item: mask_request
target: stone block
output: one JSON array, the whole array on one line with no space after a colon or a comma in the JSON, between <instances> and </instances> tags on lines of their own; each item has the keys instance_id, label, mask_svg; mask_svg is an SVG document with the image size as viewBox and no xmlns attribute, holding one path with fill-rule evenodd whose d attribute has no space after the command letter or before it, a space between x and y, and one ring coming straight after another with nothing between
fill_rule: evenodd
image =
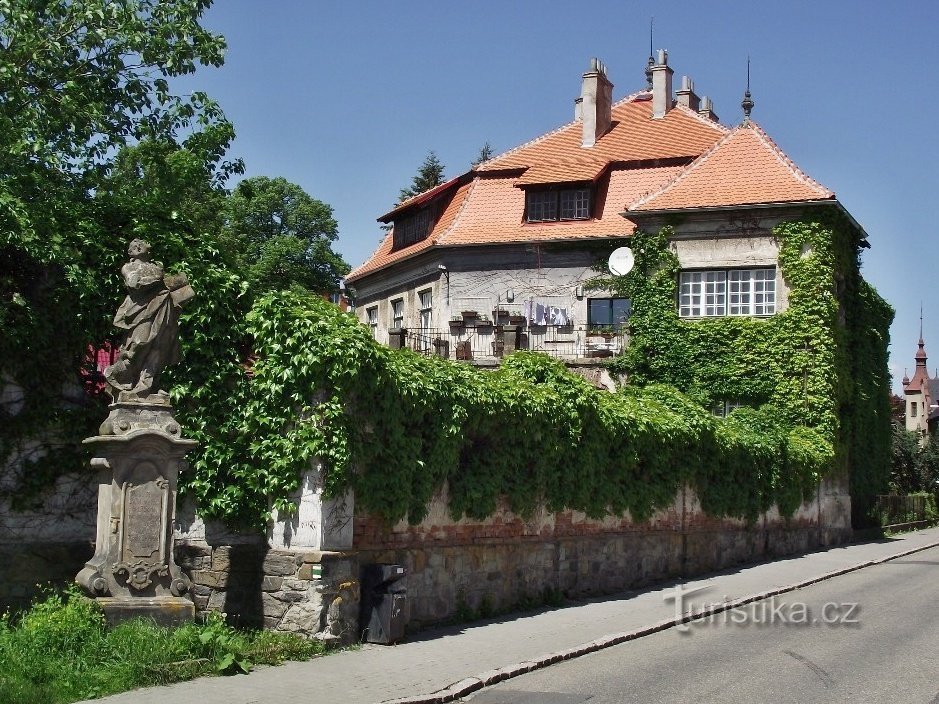
<instances>
[{"instance_id":1,"label":"stone block","mask_svg":"<svg viewBox=\"0 0 939 704\"><path fill-rule=\"evenodd\" d=\"M302 578L284 578L282 585L283 589L288 589L296 591L307 591L311 585L310 581ZM301 571L304 567L306 566L301 566Z\"/></svg>"},{"instance_id":2,"label":"stone block","mask_svg":"<svg viewBox=\"0 0 939 704\"><path fill-rule=\"evenodd\" d=\"M229 574L227 572L204 570L194 570L192 573L192 580L195 585L203 585L214 588L225 588L228 583Z\"/></svg>"},{"instance_id":3,"label":"stone block","mask_svg":"<svg viewBox=\"0 0 939 704\"><path fill-rule=\"evenodd\" d=\"M295 603L304 601L308 598L304 592L294 591L283 591L270 594L276 600L288 603Z\"/></svg>"},{"instance_id":4,"label":"stone block","mask_svg":"<svg viewBox=\"0 0 939 704\"><path fill-rule=\"evenodd\" d=\"M263 592L273 592L281 589L285 578L278 576L266 576L262 579L260 587Z\"/></svg>"},{"instance_id":5,"label":"stone block","mask_svg":"<svg viewBox=\"0 0 939 704\"><path fill-rule=\"evenodd\" d=\"M289 604L274 598L271 594L264 593L261 598L262 602L262 611L264 617L269 617L278 618L282 617L287 610Z\"/></svg>"},{"instance_id":6,"label":"stone block","mask_svg":"<svg viewBox=\"0 0 939 704\"><path fill-rule=\"evenodd\" d=\"M321 579L322 575L322 564L314 564L304 563L298 568L296 575L297 580L310 581L316 581Z\"/></svg>"},{"instance_id":7,"label":"stone block","mask_svg":"<svg viewBox=\"0 0 939 704\"><path fill-rule=\"evenodd\" d=\"M298 566L296 554L292 553L278 552L272 551L266 554L262 563L262 570L265 575L284 576L292 576L296 575Z\"/></svg>"}]
</instances>

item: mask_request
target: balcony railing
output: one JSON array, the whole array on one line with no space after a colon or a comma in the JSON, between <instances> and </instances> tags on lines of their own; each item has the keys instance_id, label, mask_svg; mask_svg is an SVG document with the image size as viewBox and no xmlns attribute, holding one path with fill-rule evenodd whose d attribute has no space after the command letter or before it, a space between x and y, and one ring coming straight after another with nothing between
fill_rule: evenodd
<instances>
[{"instance_id":1,"label":"balcony railing","mask_svg":"<svg viewBox=\"0 0 939 704\"><path fill-rule=\"evenodd\" d=\"M409 329L405 331L391 333L390 342L392 347L405 347L419 353L463 361L495 361L519 349L542 352L558 358L573 359L612 357L621 353L628 344L627 335L618 332L573 325L564 326L494 325L479 321L473 325L455 324L446 329Z\"/></svg>"}]
</instances>

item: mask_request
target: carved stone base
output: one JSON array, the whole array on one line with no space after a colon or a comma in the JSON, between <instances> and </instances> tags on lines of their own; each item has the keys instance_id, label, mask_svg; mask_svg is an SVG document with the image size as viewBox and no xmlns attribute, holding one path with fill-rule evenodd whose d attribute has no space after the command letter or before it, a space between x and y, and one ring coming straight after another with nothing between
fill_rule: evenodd
<instances>
[{"instance_id":1,"label":"carved stone base","mask_svg":"<svg viewBox=\"0 0 939 704\"><path fill-rule=\"evenodd\" d=\"M124 621L140 618L154 620L158 626L178 626L194 620L195 612L194 603L185 598L170 597L166 598L126 598L100 597L94 600L103 609L107 623L112 627Z\"/></svg>"},{"instance_id":2,"label":"carved stone base","mask_svg":"<svg viewBox=\"0 0 939 704\"><path fill-rule=\"evenodd\" d=\"M196 441L178 438L178 425L175 434L161 428L133 427L119 434L96 436L83 441L95 452L91 464L99 469L98 521L95 554L75 578L89 595L97 598L110 597L121 602L139 600L144 605L154 600L169 604L189 591L192 582L175 563L173 553L173 530L178 472L185 466L184 455L197 446ZM171 407L158 408L158 415L172 419ZM112 414L125 410L121 402L112 406ZM147 408L130 409L141 412Z\"/></svg>"}]
</instances>

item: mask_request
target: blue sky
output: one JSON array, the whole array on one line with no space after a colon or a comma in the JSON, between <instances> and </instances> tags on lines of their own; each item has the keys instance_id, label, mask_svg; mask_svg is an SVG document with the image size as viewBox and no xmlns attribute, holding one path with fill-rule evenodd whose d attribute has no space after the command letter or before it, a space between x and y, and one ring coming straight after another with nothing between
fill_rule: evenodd
<instances>
[{"instance_id":1,"label":"blue sky","mask_svg":"<svg viewBox=\"0 0 939 704\"><path fill-rule=\"evenodd\" d=\"M228 38L227 63L220 69L203 68L182 83L184 90L204 89L221 104L238 131L231 155L244 158L248 175L284 176L333 207L341 229L337 248L354 267L376 248L382 233L374 219L389 210L430 149L436 150L450 177L465 171L486 140L499 153L569 121L590 56L599 56L607 66L616 99L645 86L643 70L649 49L649 17L655 16L655 47L667 48L676 76L691 75L698 93L710 96L724 125L740 122L748 52L752 56L751 87L756 104L752 116L805 172L831 189L867 231L873 248L864 252L864 274L897 310L891 342L891 369L898 389L904 367L912 369L922 300L931 373L939 366L939 319L937 226L929 205L939 197L936 133L939 3L917 0L901 4L878 2L791 1L778 3L585 1L370 2L314 2L310 0L216 0L204 23Z\"/></svg>"}]
</instances>

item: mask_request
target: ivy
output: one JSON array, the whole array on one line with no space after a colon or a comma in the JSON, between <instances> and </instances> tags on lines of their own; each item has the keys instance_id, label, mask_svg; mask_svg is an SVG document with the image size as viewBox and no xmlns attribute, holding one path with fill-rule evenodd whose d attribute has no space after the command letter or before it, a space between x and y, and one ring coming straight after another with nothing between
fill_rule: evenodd
<instances>
[{"instance_id":1,"label":"ivy","mask_svg":"<svg viewBox=\"0 0 939 704\"><path fill-rule=\"evenodd\" d=\"M502 496L517 513L528 516L538 507L579 509L594 518L627 512L638 521L671 504L683 483L695 487L707 512L752 519L775 503L791 512L832 463L831 446L809 427L788 427L771 407L738 410L728 419L716 418L688 396L667 385L628 386L616 394L599 391L554 358L522 351L507 358L496 372L385 347L373 340L368 329L327 302L293 293L277 293L258 298L245 321L259 359L249 374L236 374L226 385L224 374L201 387L208 396L187 401L181 391L179 408L185 428L203 444L185 481L206 514L261 525L271 509L290 510L289 496L315 460L324 462L327 492L334 496L353 489L358 507L391 521L421 521L432 498L446 484L452 516L481 519L494 513ZM206 413L224 402L224 412Z\"/></svg>"},{"instance_id":2,"label":"ivy","mask_svg":"<svg viewBox=\"0 0 939 704\"><path fill-rule=\"evenodd\" d=\"M889 376L887 365L888 331L894 312L859 275L859 233L840 215L783 222L772 231L780 247L779 264L789 291L788 309L767 319L729 317L692 321L679 319L675 305L679 262L668 246L671 227L656 233L636 232L632 244L637 266L628 276L603 280L620 295L633 299L629 349L610 366L636 384L669 383L706 407L730 398L760 409L779 429L771 432L788 434L787 451L802 458L796 463L807 467L820 458L828 458L805 475L822 475L832 470L850 475L851 491L857 506L865 506L869 499L887 486L890 445ZM750 415L737 410L730 417Z\"/></svg>"}]
</instances>

